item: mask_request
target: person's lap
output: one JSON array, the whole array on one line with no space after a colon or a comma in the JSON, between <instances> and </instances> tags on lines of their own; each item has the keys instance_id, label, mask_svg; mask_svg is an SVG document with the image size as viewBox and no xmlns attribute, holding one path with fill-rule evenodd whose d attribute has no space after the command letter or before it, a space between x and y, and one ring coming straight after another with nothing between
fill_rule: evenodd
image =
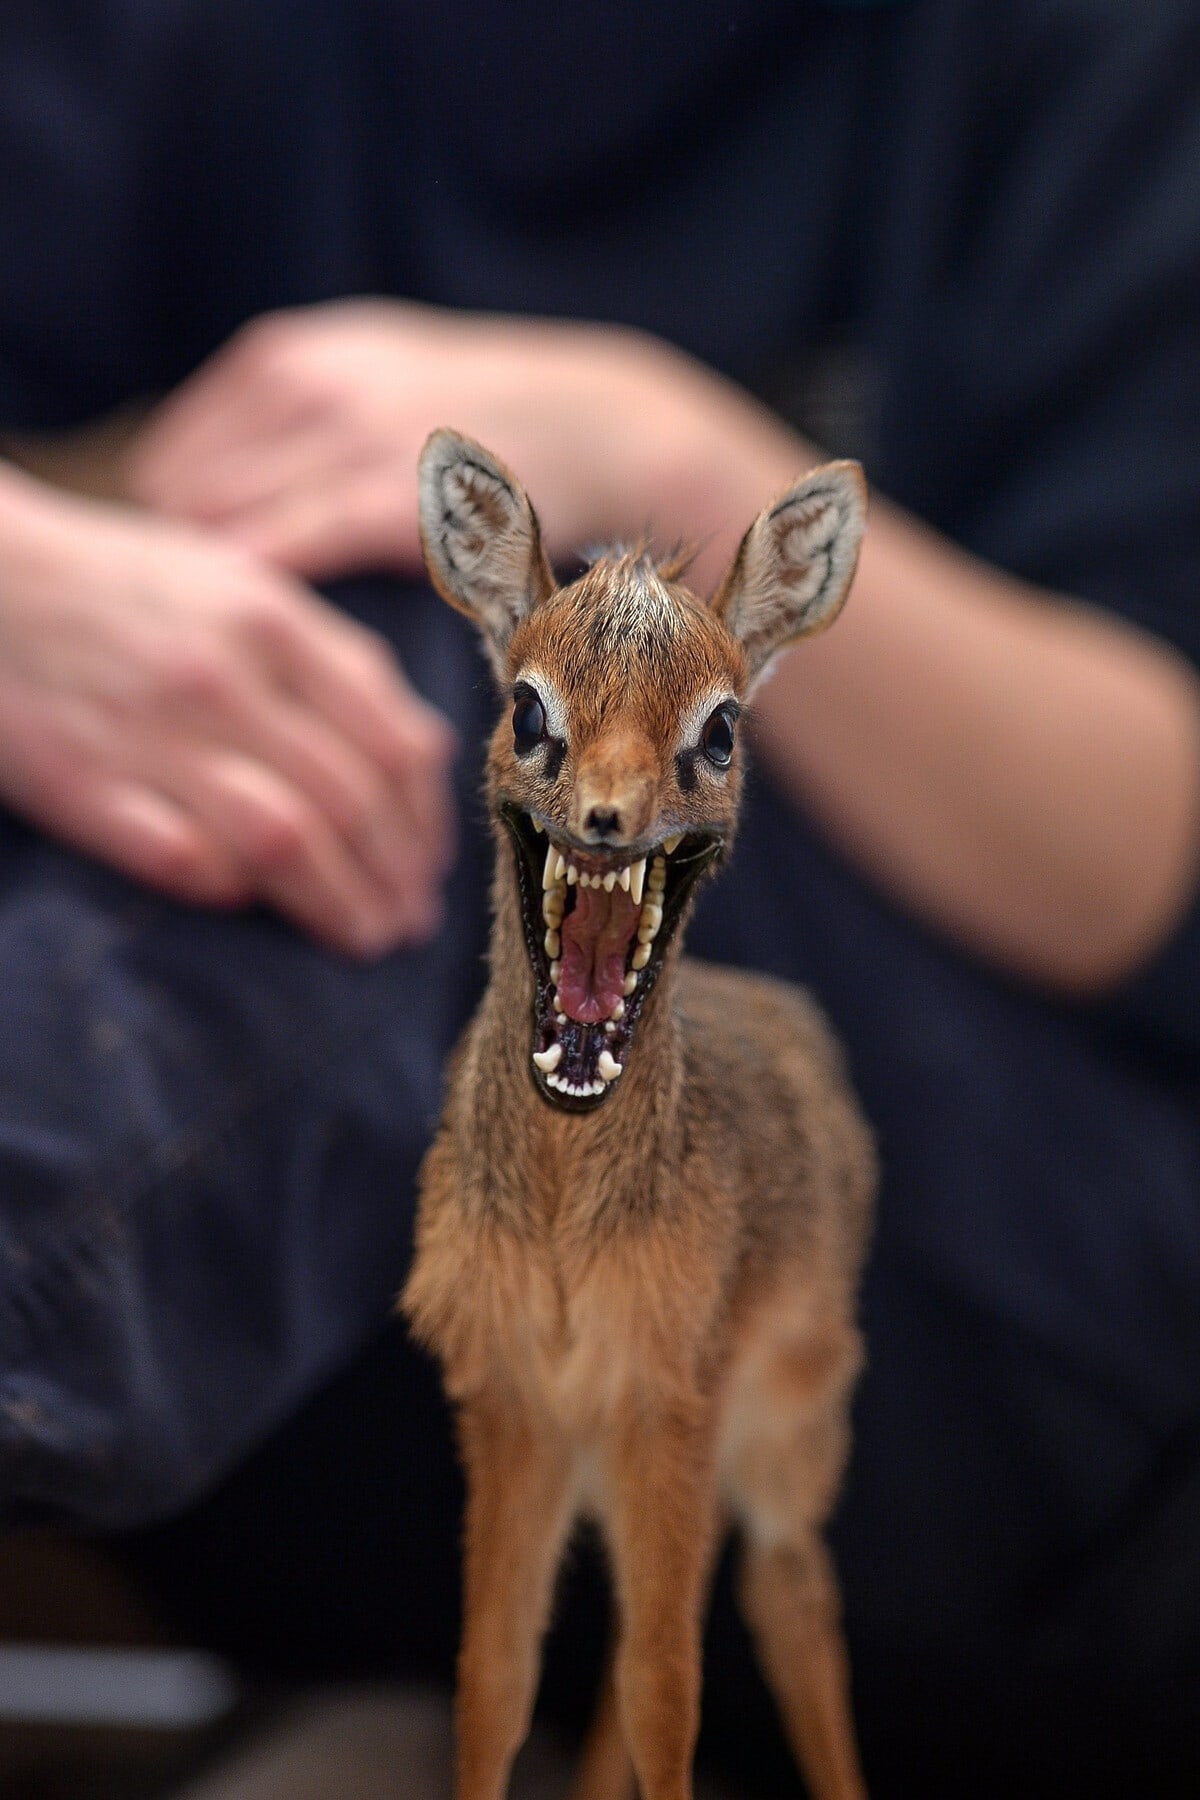
<instances>
[{"instance_id":1,"label":"person's lap","mask_svg":"<svg viewBox=\"0 0 1200 1800\"><path fill-rule=\"evenodd\" d=\"M449 1670L456 1602L457 1483L434 1375L392 1328L346 1375L300 1406L386 1313L408 1254L414 1169L436 1106L439 1061L478 984L487 852L477 805L467 802L464 867L451 886L451 925L437 947L364 969L323 956L269 918L219 919L160 904L8 825L1 879L0 1179L3 1487L18 1505L101 1526L145 1520L209 1487L290 1409L302 1412L187 1515L140 1537L127 1554L194 1628L259 1661L323 1671ZM755 789L731 870L706 894L689 943L698 952L811 982L839 1027L880 1140L885 1186L863 1305L871 1362L858 1399L856 1455L835 1530L868 1764L878 1792L1035 1792L1086 1766L1098 1793L1136 1738L1164 1794L1169 1760L1188 1751L1200 1619L1200 1403L1200 1110L1180 1084L1148 1074L1096 1026L987 978L879 903L762 784ZM419 681L478 739L482 672L455 621L432 602L359 591L355 608L389 623ZM768 1713L722 1589L710 1652L709 1741L767 1771ZM564 1614L561 1665L579 1643L587 1606ZM561 1702L587 1685L560 1671L549 1689Z\"/></svg>"}]
</instances>

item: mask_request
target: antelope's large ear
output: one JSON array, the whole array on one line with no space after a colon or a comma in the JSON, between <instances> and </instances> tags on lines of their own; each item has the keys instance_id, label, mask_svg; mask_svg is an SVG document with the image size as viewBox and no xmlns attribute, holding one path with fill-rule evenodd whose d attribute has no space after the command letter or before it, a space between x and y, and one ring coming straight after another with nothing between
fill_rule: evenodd
<instances>
[{"instance_id":1,"label":"antelope's large ear","mask_svg":"<svg viewBox=\"0 0 1200 1800\"><path fill-rule=\"evenodd\" d=\"M815 470L776 499L754 520L710 606L746 651L752 683L760 679L775 654L793 640L826 627L837 617L853 577L866 518L867 489L860 464L841 460Z\"/></svg>"},{"instance_id":2,"label":"antelope's large ear","mask_svg":"<svg viewBox=\"0 0 1200 1800\"><path fill-rule=\"evenodd\" d=\"M418 464L419 526L426 564L433 585L445 600L471 617L479 628L497 677L503 680L507 647L519 623L554 590L555 581L543 550L537 518L523 488L506 467L479 444L448 429L437 429L425 443Z\"/></svg>"}]
</instances>

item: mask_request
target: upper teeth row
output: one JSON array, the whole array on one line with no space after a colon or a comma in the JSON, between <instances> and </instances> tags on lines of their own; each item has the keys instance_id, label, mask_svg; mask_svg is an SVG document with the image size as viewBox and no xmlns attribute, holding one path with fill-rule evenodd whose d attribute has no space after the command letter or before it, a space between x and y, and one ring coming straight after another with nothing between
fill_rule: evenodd
<instances>
[{"instance_id":1,"label":"upper teeth row","mask_svg":"<svg viewBox=\"0 0 1200 1800\"><path fill-rule=\"evenodd\" d=\"M549 843L543 873L543 892L549 892L565 879L567 884L604 890L611 893L618 884L629 894L635 905L641 905L646 878L647 860L645 856L618 870L609 870L605 874L581 872L573 862L568 861L557 847ZM663 848L667 855L672 854L682 840L683 834L674 834L664 840ZM656 867L662 859L655 858Z\"/></svg>"}]
</instances>

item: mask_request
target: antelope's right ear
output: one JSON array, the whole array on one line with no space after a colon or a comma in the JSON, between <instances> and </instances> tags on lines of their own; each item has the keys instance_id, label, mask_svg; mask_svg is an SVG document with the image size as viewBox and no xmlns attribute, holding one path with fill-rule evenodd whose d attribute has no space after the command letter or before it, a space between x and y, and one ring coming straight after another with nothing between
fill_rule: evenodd
<instances>
[{"instance_id":1,"label":"antelope's right ear","mask_svg":"<svg viewBox=\"0 0 1200 1800\"><path fill-rule=\"evenodd\" d=\"M867 490L860 465L843 460L819 467L776 498L753 522L742 541L731 568L709 605L744 648L752 685L763 677L777 652L795 639L825 629L837 616L853 578L866 519Z\"/></svg>"},{"instance_id":2,"label":"antelope's right ear","mask_svg":"<svg viewBox=\"0 0 1200 1800\"><path fill-rule=\"evenodd\" d=\"M472 440L445 428L436 430L424 444L418 463L419 526L426 564L433 585L445 600L472 618L481 631L496 676L503 680L507 647L519 623L556 588L543 548L537 518L521 485L498 459Z\"/></svg>"}]
</instances>

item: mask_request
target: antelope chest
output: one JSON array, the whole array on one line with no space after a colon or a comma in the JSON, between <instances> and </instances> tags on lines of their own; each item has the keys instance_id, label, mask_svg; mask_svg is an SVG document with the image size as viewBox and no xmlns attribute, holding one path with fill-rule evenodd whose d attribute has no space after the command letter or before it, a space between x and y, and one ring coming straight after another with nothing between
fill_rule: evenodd
<instances>
[{"instance_id":1,"label":"antelope chest","mask_svg":"<svg viewBox=\"0 0 1200 1800\"><path fill-rule=\"evenodd\" d=\"M470 1256L460 1260L453 1300L453 1323L438 1343L451 1392L463 1395L500 1380L515 1388L530 1408L579 1441L596 1436L632 1398L643 1402L693 1389L713 1307L710 1270L699 1269L696 1283L686 1280L687 1246L655 1226L613 1231L601 1241L573 1240L570 1233L549 1225L519 1232L495 1221L475 1229Z\"/></svg>"}]
</instances>

